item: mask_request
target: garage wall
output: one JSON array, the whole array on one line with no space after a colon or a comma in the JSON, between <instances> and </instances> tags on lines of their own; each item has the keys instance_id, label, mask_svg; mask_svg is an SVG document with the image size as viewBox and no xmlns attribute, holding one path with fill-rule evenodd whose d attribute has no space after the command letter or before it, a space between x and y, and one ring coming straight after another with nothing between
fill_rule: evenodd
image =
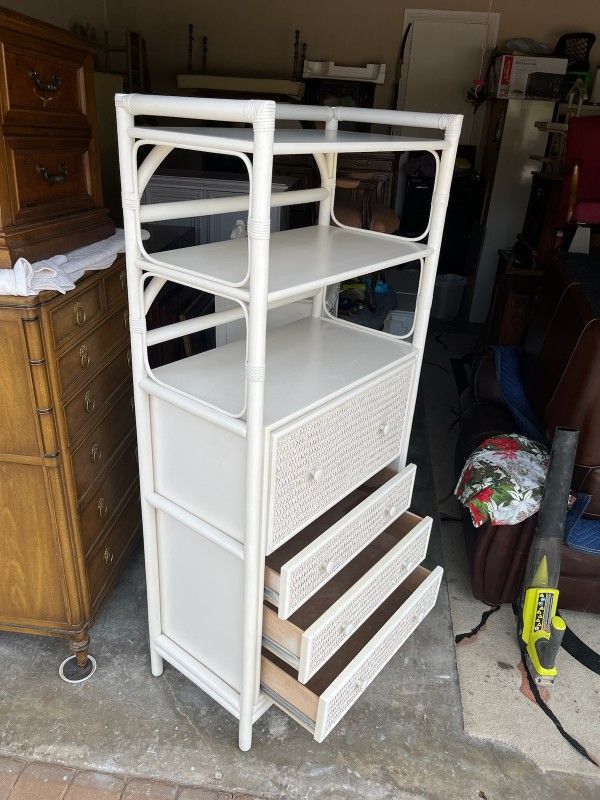
<instances>
[{"instance_id":1,"label":"garage wall","mask_svg":"<svg viewBox=\"0 0 600 800\"><path fill-rule=\"evenodd\" d=\"M208 71L212 73L289 77L291 72L294 29L299 28L308 45L308 56L315 60L331 60L356 65L368 62L384 62L389 66L386 84L378 88L376 104L388 107L392 101L395 68L401 39L404 7L457 10L488 11L488 0L365 0L304 0L300 3L286 0L217 0L211 3L200 3L195 0L136 0L138 23L147 40L154 91L169 93L175 90L175 73L187 70L187 25L191 22L195 27L195 64L200 65L200 36L209 36ZM552 43L565 31L590 30L596 32L600 40L600 0L528 0L494 0L493 10L500 13L499 42L514 36L527 36ZM596 44L591 60L600 61L600 46ZM465 76L465 86L469 85L471 76Z\"/></svg>"}]
</instances>

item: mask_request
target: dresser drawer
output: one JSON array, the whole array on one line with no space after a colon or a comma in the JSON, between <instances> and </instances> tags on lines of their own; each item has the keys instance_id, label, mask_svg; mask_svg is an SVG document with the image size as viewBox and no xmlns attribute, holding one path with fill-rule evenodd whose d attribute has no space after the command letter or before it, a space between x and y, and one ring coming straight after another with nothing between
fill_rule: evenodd
<instances>
[{"instance_id":1,"label":"dresser drawer","mask_svg":"<svg viewBox=\"0 0 600 800\"><path fill-rule=\"evenodd\" d=\"M100 287L100 283L96 283L84 291L71 293L58 305L50 313L50 323L55 344L57 349L71 337L81 338L99 319L103 311Z\"/></svg>"},{"instance_id":2,"label":"dresser drawer","mask_svg":"<svg viewBox=\"0 0 600 800\"><path fill-rule=\"evenodd\" d=\"M132 391L128 391L119 398L111 410L75 449L72 455L72 463L75 486L78 499L82 499L85 493L94 481L109 465L121 443L135 428L132 398Z\"/></svg>"},{"instance_id":3,"label":"dresser drawer","mask_svg":"<svg viewBox=\"0 0 600 800\"><path fill-rule=\"evenodd\" d=\"M76 393L72 399L64 405L64 410L69 444L72 444L83 427L103 414L114 393L123 383L131 373L131 355L130 348L126 347L112 358L109 363Z\"/></svg>"},{"instance_id":4,"label":"dresser drawer","mask_svg":"<svg viewBox=\"0 0 600 800\"><path fill-rule=\"evenodd\" d=\"M290 424L273 431L270 440L269 491L266 505L267 521L267 552L271 552L375 473L397 457L402 447L406 415L410 398L414 365L412 361L390 375L354 390L351 395L326 405Z\"/></svg>"},{"instance_id":5,"label":"dresser drawer","mask_svg":"<svg viewBox=\"0 0 600 800\"><path fill-rule=\"evenodd\" d=\"M109 274L104 278L104 282L107 305L109 307L124 302L127 297L127 290L126 269L123 257L119 257L120 268L115 265Z\"/></svg>"},{"instance_id":6,"label":"dresser drawer","mask_svg":"<svg viewBox=\"0 0 600 800\"><path fill-rule=\"evenodd\" d=\"M140 496L136 488L126 503L126 504L93 553L87 560L90 597L92 608L98 603L112 579L118 571L119 565L141 524Z\"/></svg>"},{"instance_id":7,"label":"dresser drawer","mask_svg":"<svg viewBox=\"0 0 600 800\"><path fill-rule=\"evenodd\" d=\"M80 513L80 525L84 550L87 555L104 529L111 524L120 504L124 497L138 480L137 450L135 437L129 437L109 472L91 496L83 504Z\"/></svg>"},{"instance_id":8,"label":"dresser drawer","mask_svg":"<svg viewBox=\"0 0 600 800\"><path fill-rule=\"evenodd\" d=\"M321 742L342 718L415 629L435 604L443 572L439 566L431 572L418 566L337 652L335 656L305 684L299 683L297 672L278 657L263 649L261 664L261 688L284 711L314 734L316 741Z\"/></svg>"},{"instance_id":9,"label":"dresser drawer","mask_svg":"<svg viewBox=\"0 0 600 800\"><path fill-rule=\"evenodd\" d=\"M91 173L89 149L91 140L87 138L59 137L23 137L11 136L5 138L8 163L8 177L15 224L43 222L71 213L94 208L96 204L91 183Z\"/></svg>"},{"instance_id":10,"label":"dresser drawer","mask_svg":"<svg viewBox=\"0 0 600 800\"><path fill-rule=\"evenodd\" d=\"M84 64L88 54L48 43L34 38L14 37L12 42L4 42L2 46L4 61L3 82L3 94L7 102L2 115L4 125L68 127L90 128L86 117Z\"/></svg>"},{"instance_id":11,"label":"dresser drawer","mask_svg":"<svg viewBox=\"0 0 600 800\"><path fill-rule=\"evenodd\" d=\"M104 322L75 344L58 359L58 368L61 387L63 395L67 393L70 388L79 381L88 380L97 372L103 361L109 353L125 343L129 336L128 319L127 309L123 308L114 313Z\"/></svg>"},{"instance_id":12,"label":"dresser drawer","mask_svg":"<svg viewBox=\"0 0 600 800\"><path fill-rule=\"evenodd\" d=\"M432 520L405 513L382 533L287 620L278 619L276 610L265 602L263 626L263 645L298 670L298 680L304 684L314 675L420 563L426 555Z\"/></svg>"},{"instance_id":13,"label":"dresser drawer","mask_svg":"<svg viewBox=\"0 0 600 800\"><path fill-rule=\"evenodd\" d=\"M266 558L264 582L266 599L278 608L279 618L286 619L303 604L391 523L410 506L415 474L415 465L409 465L398 474L386 468L371 478L272 553Z\"/></svg>"}]
</instances>

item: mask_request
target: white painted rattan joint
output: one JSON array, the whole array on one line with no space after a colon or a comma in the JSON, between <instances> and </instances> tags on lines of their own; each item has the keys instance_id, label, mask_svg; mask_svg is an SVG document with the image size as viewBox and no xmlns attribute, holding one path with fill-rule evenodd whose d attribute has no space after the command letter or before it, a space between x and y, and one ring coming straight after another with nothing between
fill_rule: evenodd
<instances>
[{"instance_id":1,"label":"white painted rattan joint","mask_svg":"<svg viewBox=\"0 0 600 800\"><path fill-rule=\"evenodd\" d=\"M135 210L139 210L139 198L136 193L132 192L122 192L122 206L124 209Z\"/></svg>"},{"instance_id":2,"label":"white painted rattan joint","mask_svg":"<svg viewBox=\"0 0 600 800\"><path fill-rule=\"evenodd\" d=\"M270 219L264 220L257 220L249 216L247 224L247 230L248 238L255 239L270 239Z\"/></svg>"},{"instance_id":3,"label":"white painted rattan joint","mask_svg":"<svg viewBox=\"0 0 600 800\"><path fill-rule=\"evenodd\" d=\"M322 186L323 188L327 189L330 193L334 191L336 187L336 177L326 177L321 180Z\"/></svg>"},{"instance_id":4,"label":"white painted rattan joint","mask_svg":"<svg viewBox=\"0 0 600 800\"><path fill-rule=\"evenodd\" d=\"M265 378L265 370L264 365L253 365L246 361L245 366L246 376L248 381L255 382L264 382Z\"/></svg>"},{"instance_id":5,"label":"white painted rattan joint","mask_svg":"<svg viewBox=\"0 0 600 800\"><path fill-rule=\"evenodd\" d=\"M246 104L243 112L245 120L253 125L254 130L267 130L274 129L275 121L275 111L276 105L274 101L264 100L249 100Z\"/></svg>"},{"instance_id":6,"label":"white painted rattan joint","mask_svg":"<svg viewBox=\"0 0 600 800\"><path fill-rule=\"evenodd\" d=\"M140 318L129 318L129 328L132 333L143 333L146 329L144 321Z\"/></svg>"}]
</instances>

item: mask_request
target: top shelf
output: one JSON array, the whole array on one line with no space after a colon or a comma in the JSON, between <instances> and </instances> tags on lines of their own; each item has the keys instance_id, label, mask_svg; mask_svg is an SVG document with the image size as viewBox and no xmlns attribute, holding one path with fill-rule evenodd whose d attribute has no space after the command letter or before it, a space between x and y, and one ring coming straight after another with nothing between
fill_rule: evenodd
<instances>
[{"instance_id":1,"label":"top shelf","mask_svg":"<svg viewBox=\"0 0 600 800\"><path fill-rule=\"evenodd\" d=\"M451 145L449 141L442 139L430 139L346 131L313 130L284 128L275 130L273 155L289 155L318 153L399 152L422 151L428 150L443 151ZM195 149L218 148L237 152L252 153L254 148L254 136L252 128L172 127L144 127L136 126L129 129L130 136L158 143Z\"/></svg>"}]
</instances>

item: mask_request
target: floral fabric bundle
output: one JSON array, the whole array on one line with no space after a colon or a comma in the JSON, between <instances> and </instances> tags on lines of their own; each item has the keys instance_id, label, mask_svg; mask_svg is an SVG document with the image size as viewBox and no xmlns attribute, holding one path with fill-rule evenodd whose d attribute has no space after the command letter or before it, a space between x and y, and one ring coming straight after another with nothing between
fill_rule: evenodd
<instances>
[{"instance_id":1,"label":"floral fabric bundle","mask_svg":"<svg viewBox=\"0 0 600 800\"><path fill-rule=\"evenodd\" d=\"M492 525L516 524L538 512L551 453L544 445L517 434L488 438L473 452L466 462L455 490L455 495L464 506L469 508L473 525L479 527L489 520Z\"/></svg>"}]
</instances>

